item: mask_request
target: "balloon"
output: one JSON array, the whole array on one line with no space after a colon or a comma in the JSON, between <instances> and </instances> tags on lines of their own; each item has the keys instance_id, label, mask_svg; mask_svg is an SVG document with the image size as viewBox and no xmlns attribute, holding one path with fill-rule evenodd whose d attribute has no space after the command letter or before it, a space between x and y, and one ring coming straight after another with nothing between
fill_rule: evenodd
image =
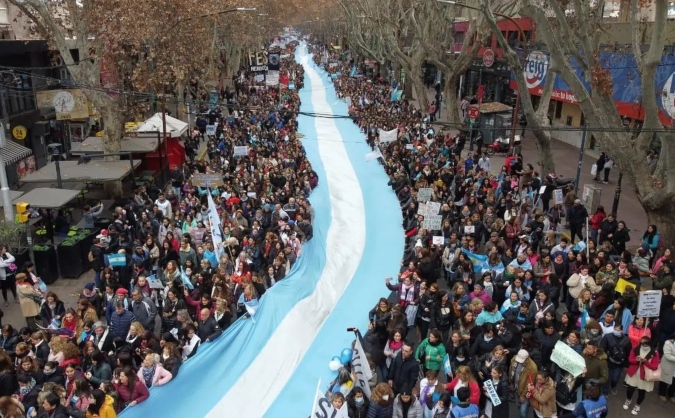
<instances>
[{"instance_id":1,"label":"balloon","mask_svg":"<svg viewBox=\"0 0 675 418\"><path fill-rule=\"evenodd\" d=\"M342 364L340 356L334 356L332 359L332 361L335 361L341 364Z\"/></svg>"},{"instance_id":2,"label":"balloon","mask_svg":"<svg viewBox=\"0 0 675 418\"><path fill-rule=\"evenodd\" d=\"M344 365L346 365L350 363L353 354L352 349L348 348L346 348L342 350L340 357L340 362Z\"/></svg>"},{"instance_id":3,"label":"balloon","mask_svg":"<svg viewBox=\"0 0 675 418\"><path fill-rule=\"evenodd\" d=\"M342 365L339 361L331 360L329 363L329 368L331 371L335 371L339 370L342 366Z\"/></svg>"}]
</instances>

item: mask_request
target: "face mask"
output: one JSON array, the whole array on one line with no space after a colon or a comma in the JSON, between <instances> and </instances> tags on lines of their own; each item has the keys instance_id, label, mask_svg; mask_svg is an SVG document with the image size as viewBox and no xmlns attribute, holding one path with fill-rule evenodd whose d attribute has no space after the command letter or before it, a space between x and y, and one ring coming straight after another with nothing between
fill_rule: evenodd
<instances>
[{"instance_id":1,"label":"face mask","mask_svg":"<svg viewBox=\"0 0 675 418\"><path fill-rule=\"evenodd\" d=\"M591 330L590 333L593 335L597 335L599 332L600 331L593 329L595 330Z\"/></svg>"},{"instance_id":2,"label":"face mask","mask_svg":"<svg viewBox=\"0 0 675 418\"><path fill-rule=\"evenodd\" d=\"M355 403L360 405L364 403L364 398L354 398Z\"/></svg>"},{"instance_id":3,"label":"face mask","mask_svg":"<svg viewBox=\"0 0 675 418\"><path fill-rule=\"evenodd\" d=\"M484 336L484 341L486 342L490 342L492 339L492 337L490 337Z\"/></svg>"},{"instance_id":4,"label":"face mask","mask_svg":"<svg viewBox=\"0 0 675 418\"><path fill-rule=\"evenodd\" d=\"M389 395L387 394L388 395L383 395L382 398L384 401L388 401L389 399Z\"/></svg>"},{"instance_id":5,"label":"face mask","mask_svg":"<svg viewBox=\"0 0 675 418\"><path fill-rule=\"evenodd\" d=\"M650 346L647 342L647 344L641 344L642 347L648 348Z\"/></svg>"},{"instance_id":6,"label":"face mask","mask_svg":"<svg viewBox=\"0 0 675 418\"><path fill-rule=\"evenodd\" d=\"M162 357L164 360L168 359L169 357L169 355L163 354Z\"/></svg>"},{"instance_id":7,"label":"face mask","mask_svg":"<svg viewBox=\"0 0 675 418\"><path fill-rule=\"evenodd\" d=\"M459 362L464 362L465 360L465 358L456 357L456 360Z\"/></svg>"},{"instance_id":8,"label":"face mask","mask_svg":"<svg viewBox=\"0 0 675 418\"><path fill-rule=\"evenodd\" d=\"M43 370L43 373L46 375L52 375L55 371L57 369L53 369L51 370Z\"/></svg>"},{"instance_id":9,"label":"face mask","mask_svg":"<svg viewBox=\"0 0 675 418\"><path fill-rule=\"evenodd\" d=\"M620 331L614 331L613 334L618 337L620 337L624 334Z\"/></svg>"}]
</instances>

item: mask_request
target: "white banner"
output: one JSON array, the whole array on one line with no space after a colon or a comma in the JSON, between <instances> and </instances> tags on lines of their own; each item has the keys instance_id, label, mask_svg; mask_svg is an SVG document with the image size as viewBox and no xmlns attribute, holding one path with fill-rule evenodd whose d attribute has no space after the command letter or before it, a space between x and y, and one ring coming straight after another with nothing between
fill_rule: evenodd
<instances>
[{"instance_id":1,"label":"white banner","mask_svg":"<svg viewBox=\"0 0 675 418\"><path fill-rule=\"evenodd\" d=\"M488 380L484 382L485 389L486 389L491 401L492 405L494 406L498 406L502 403L498 395L493 383L491 379L488 379Z\"/></svg>"},{"instance_id":2,"label":"white banner","mask_svg":"<svg viewBox=\"0 0 675 418\"><path fill-rule=\"evenodd\" d=\"M417 193L417 201L420 202L428 202L431 200L433 189L431 188L420 188Z\"/></svg>"},{"instance_id":3,"label":"white banner","mask_svg":"<svg viewBox=\"0 0 675 418\"><path fill-rule=\"evenodd\" d=\"M651 290L649 291L642 291L639 293L639 297L637 315L639 317L647 318L652 317L659 317L660 313L660 306L663 293L659 290Z\"/></svg>"},{"instance_id":4,"label":"white banner","mask_svg":"<svg viewBox=\"0 0 675 418\"><path fill-rule=\"evenodd\" d=\"M320 390L320 381L316 391L314 403L311 415L311 418L348 418L348 411L346 401L340 410L336 410L333 406L330 399Z\"/></svg>"},{"instance_id":5,"label":"white banner","mask_svg":"<svg viewBox=\"0 0 675 418\"><path fill-rule=\"evenodd\" d=\"M424 218L423 224L423 228L428 230L431 231L441 230L442 224L442 216L440 215L429 215Z\"/></svg>"},{"instance_id":6,"label":"white banner","mask_svg":"<svg viewBox=\"0 0 675 418\"><path fill-rule=\"evenodd\" d=\"M234 149L234 156L247 156L248 154L248 146L235 146Z\"/></svg>"},{"instance_id":7,"label":"white banner","mask_svg":"<svg viewBox=\"0 0 675 418\"><path fill-rule=\"evenodd\" d=\"M397 140L398 129L394 129L389 131L384 131L381 129L379 129L379 138L380 142L385 143L392 142Z\"/></svg>"},{"instance_id":8,"label":"white banner","mask_svg":"<svg viewBox=\"0 0 675 418\"><path fill-rule=\"evenodd\" d=\"M265 79L267 87L268 86L277 86L279 83L279 71L269 71L268 69L267 74Z\"/></svg>"},{"instance_id":9,"label":"white banner","mask_svg":"<svg viewBox=\"0 0 675 418\"><path fill-rule=\"evenodd\" d=\"M368 161L375 160L379 158L384 158L379 148L376 148L375 151L369 152L371 153L366 154L365 158L367 162Z\"/></svg>"},{"instance_id":10,"label":"white banner","mask_svg":"<svg viewBox=\"0 0 675 418\"><path fill-rule=\"evenodd\" d=\"M216 207L215 203L211 194L211 190L207 188L208 214L209 222L210 226L211 238L216 256L219 263L221 258L223 247L223 242L221 230L221 220Z\"/></svg>"},{"instance_id":11,"label":"white banner","mask_svg":"<svg viewBox=\"0 0 675 418\"><path fill-rule=\"evenodd\" d=\"M563 204L564 198L562 189L555 189L554 192L554 202L556 205L561 204Z\"/></svg>"},{"instance_id":12,"label":"white banner","mask_svg":"<svg viewBox=\"0 0 675 418\"><path fill-rule=\"evenodd\" d=\"M353 385L356 387L360 387L369 399L371 395L369 384L369 381L372 377L370 367L366 359L366 354L361 343L361 339L357 334L353 350L353 354L351 362L351 369L357 378Z\"/></svg>"},{"instance_id":13,"label":"white banner","mask_svg":"<svg viewBox=\"0 0 675 418\"><path fill-rule=\"evenodd\" d=\"M432 215L438 215L440 212L441 207L441 203L437 202L427 202L427 205L429 209L429 214Z\"/></svg>"}]
</instances>

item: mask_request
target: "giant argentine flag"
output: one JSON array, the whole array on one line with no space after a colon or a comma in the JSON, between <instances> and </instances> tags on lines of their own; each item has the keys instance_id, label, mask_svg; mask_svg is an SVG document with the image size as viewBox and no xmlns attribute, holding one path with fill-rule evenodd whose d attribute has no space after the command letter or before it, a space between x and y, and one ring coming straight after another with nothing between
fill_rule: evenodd
<instances>
[{"instance_id":1,"label":"giant argentine flag","mask_svg":"<svg viewBox=\"0 0 675 418\"><path fill-rule=\"evenodd\" d=\"M209 189L207 195L208 203L208 207L209 211L208 214L211 236L212 242L214 246L214 249L218 262L220 262L221 257L223 249L222 250L223 242L222 235L221 220L219 215L214 201L211 194Z\"/></svg>"}]
</instances>

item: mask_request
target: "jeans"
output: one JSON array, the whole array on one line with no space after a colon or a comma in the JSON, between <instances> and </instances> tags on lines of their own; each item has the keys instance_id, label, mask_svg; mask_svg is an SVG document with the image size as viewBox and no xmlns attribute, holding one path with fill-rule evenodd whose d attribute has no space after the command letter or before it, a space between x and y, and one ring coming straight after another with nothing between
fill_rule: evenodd
<instances>
[{"instance_id":1,"label":"jeans","mask_svg":"<svg viewBox=\"0 0 675 418\"><path fill-rule=\"evenodd\" d=\"M658 387L659 396L664 396L668 398L675 398L675 385L671 384L672 385L668 385L668 384L663 382L659 382L659 389Z\"/></svg>"},{"instance_id":2,"label":"jeans","mask_svg":"<svg viewBox=\"0 0 675 418\"><path fill-rule=\"evenodd\" d=\"M106 289L101 289L101 271L95 271L95 274L94 279L96 288L101 291L103 291Z\"/></svg>"},{"instance_id":3,"label":"jeans","mask_svg":"<svg viewBox=\"0 0 675 418\"><path fill-rule=\"evenodd\" d=\"M516 404L518 408L520 418L528 418L529 410L530 408L529 399L526 398L524 402L520 404L520 400L518 395L516 393Z\"/></svg>"},{"instance_id":4,"label":"jeans","mask_svg":"<svg viewBox=\"0 0 675 418\"><path fill-rule=\"evenodd\" d=\"M619 367L615 368L610 367L608 370L609 374L608 382L603 385L603 394L608 395L610 390L616 388L619 382L621 375L624 369Z\"/></svg>"}]
</instances>

